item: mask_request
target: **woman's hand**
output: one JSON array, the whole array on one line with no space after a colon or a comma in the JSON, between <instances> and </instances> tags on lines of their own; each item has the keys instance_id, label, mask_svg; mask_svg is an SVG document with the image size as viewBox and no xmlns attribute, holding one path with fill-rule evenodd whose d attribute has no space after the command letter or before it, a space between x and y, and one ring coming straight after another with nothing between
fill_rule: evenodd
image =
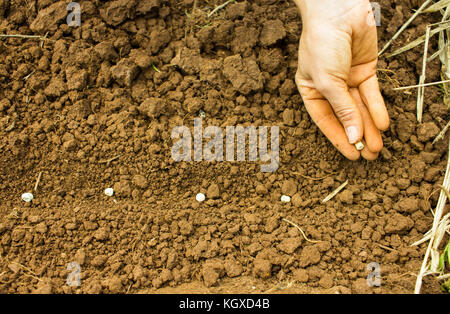
<instances>
[{"instance_id":1,"label":"woman's hand","mask_svg":"<svg viewBox=\"0 0 450 314\"><path fill-rule=\"evenodd\" d=\"M383 146L381 132L389 127L389 117L380 91L376 73L377 58L378 54L376 25L370 2L366 0L295 0L301 12L303 25L299 51L299 64L296 76L296 83L310 116L335 147L348 159L357 160L361 155L368 160L375 160ZM360 152L352 145L362 140L366 147Z\"/></svg>"}]
</instances>

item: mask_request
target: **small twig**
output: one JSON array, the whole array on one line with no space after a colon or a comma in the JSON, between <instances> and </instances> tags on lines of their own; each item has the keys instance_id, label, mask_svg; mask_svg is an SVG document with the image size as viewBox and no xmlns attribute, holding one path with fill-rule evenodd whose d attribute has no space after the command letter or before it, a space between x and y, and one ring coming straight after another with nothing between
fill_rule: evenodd
<instances>
[{"instance_id":1,"label":"small twig","mask_svg":"<svg viewBox=\"0 0 450 314\"><path fill-rule=\"evenodd\" d=\"M440 191L440 187L439 189L437 189L431 192L428 196L426 200L428 203L430 199L435 193L436 193ZM433 212L432 209L431 211ZM434 217L434 212L433 215Z\"/></svg>"},{"instance_id":2,"label":"small twig","mask_svg":"<svg viewBox=\"0 0 450 314\"><path fill-rule=\"evenodd\" d=\"M40 173L39 171L38 177L35 184L34 189L34 191L37 191L38 186L40 182L42 174L42 170Z\"/></svg>"},{"instance_id":3,"label":"small twig","mask_svg":"<svg viewBox=\"0 0 450 314\"><path fill-rule=\"evenodd\" d=\"M45 37L38 35L30 35L12 34L0 34L0 38L14 38L31 39L38 39L42 41L55 41L50 39L49 39L44 36Z\"/></svg>"},{"instance_id":4,"label":"small twig","mask_svg":"<svg viewBox=\"0 0 450 314\"><path fill-rule=\"evenodd\" d=\"M395 249L382 245L378 243L376 243L379 247L389 251L397 251Z\"/></svg>"},{"instance_id":5,"label":"small twig","mask_svg":"<svg viewBox=\"0 0 450 314\"><path fill-rule=\"evenodd\" d=\"M25 81L29 79L31 76L32 75L37 71L35 70L32 71L32 72L23 78Z\"/></svg>"},{"instance_id":6,"label":"small twig","mask_svg":"<svg viewBox=\"0 0 450 314\"><path fill-rule=\"evenodd\" d=\"M433 144L434 144L440 140L443 139L447 131L450 126L450 120L445 127L443 129L436 137L432 143Z\"/></svg>"},{"instance_id":7,"label":"small twig","mask_svg":"<svg viewBox=\"0 0 450 314\"><path fill-rule=\"evenodd\" d=\"M195 21L193 21L193 18L195 18L195 13L197 9L198 5L198 0L194 0L192 11L190 15L189 16L186 11L186 15L187 14L189 19L190 29L189 34L191 35L193 32ZM185 40L187 40L187 33L185 33ZM187 32L187 29L186 30Z\"/></svg>"},{"instance_id":8,"label":"small twig","mask_svg":"<svg viewBox=\"0 0 450 314\"><path fill-rule=\"evenodd\" d=\"M322 200L322 203L325 203L330 200L336 195L348 184L348 180L347 180L342 184L330 194Z\"/></svg>"},{"instance_id":9,"label":"small twig","mask_svg":"<svg viewBox=\"0 0 450 314\"><path fill-rule=\"evenodd\" d=\"M302 229L296 224L295 223L284 218L283 217L283 221L284 221L292 225L298 229L301 233L305 240L311 243L318 243L323 241L317 241L309 240Z\"/></svg>"},{"instance_id":10,"label":"small twig","mask_svg":"<svg viewBox=\"0 0 450 314\"><path fill-rule=\"evenodd\" d=\"M47 38L49 33L47 31L43 38L45 39L43 40L41 40L40 47L43 48L44 43Z\"/></svg>"},{"instance_id":11,"label":"small twig","mask_svg":"<svg viewBox=\"0 0 450 314\"><path fill-rule=\"evenodd\" d=\"M418 87L417 106L417 120L420 124L422 122L423 108L424 98L424 94L425 90L423 84L425 83L426 75L427 60L429 41L430 37L431 27L432 26L428 25L426 31L424 49L424 51L422 69L422 73L419 79L419 83L420 87Z\"/></svg>"},{"instance_id":12,"label":"small twig","mask_svg":"<svg viewBox=\"0 0 450 314\"><path fill-rule=\"evenodd\" d=\"M0 38L18 38L35 39L39 39L43 38L42 36L38 35L29 35L11 34L0 34Z\"/></svg>"},{"instance_id":13,"label":"small twig","mask_svg":"<svg viewBox=\"0 0 450 314\"><path fill-rule=\"evenodd\" d=\"M229 0L224 3L218 6L207 15L208 19L209 18L218 11L222 9L228 5L229 4L235 1L236 0Z\"/></svg>"},{"instance_id":14,"label":"small twig","mask_svg":"<svg viewBox=\"0 0 450 314\"><path fill-rule=\"evenodd\" d=\"M394 88L391 90L395 91L411 89L421 87L425 87L437 85L441 84L448 83L450 82L450 80L446 80L444 81L435 82L416 85L407 86L403 87Z\"/></svg>"},{"instance_id":15,"label":"small twig","mask_svg":"<svg viewBox=\"0 0 450 314\"><path fill-rule=\"evenodd\" d=\"M113 161L118 160L116 159L120 158L120 155L113 157L107 160L103 160L98 162L101 163L106 163L108 165Z\"/></svg>"},{"instance_id":16,"label":"small twig","mask_svg":"<svg viewBox=\"0 0 450 314\"><path fill-rule=\"evenodd\" d=\"M30 273L32 274L24 274L27 275L39 281L42 281L42 279L38 278L36 273L35 273L30 269L19 263L15 262L14 263L21 267L25 270L29 272Z\"/></svg>"}]
</instances>

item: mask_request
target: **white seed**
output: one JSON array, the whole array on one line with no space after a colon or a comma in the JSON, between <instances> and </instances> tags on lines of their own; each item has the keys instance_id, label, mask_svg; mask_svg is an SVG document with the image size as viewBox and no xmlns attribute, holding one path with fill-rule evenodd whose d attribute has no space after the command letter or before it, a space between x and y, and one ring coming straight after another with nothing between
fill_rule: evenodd
<instances>
[{"instance_id":1,"label":"white seed","mask_svg":"<svg viewBox=\"0 0 450 314\"><path fill-rule=\"evenodd\" d=\"M206 198L204 194L202 193L198 193L196 196L196 200L199 202L203 202Z\"/></svg>"},{"instance_id":2,"label":"white seed","mask_svg":"<svg viewBox=\"0 0 450 314\"><path fill-rule=\"evenodd\" d=\"M32 201L34 197L32 193L23 193L21 197L23 201L27 202L27 203Z\"/></svg>"},{"instance_id":3,"label":"white seed","mask_svg":"<svg viewBox=\"0 0 450 314\"><path fill-rule=\"evenodd\" d=\"M355 146L358 151L360 151L364 149L364 145L361 141L357 143L356 142Z\"/></svg>"},{"instance_id":4,"label":"white seed","mask_svg":"<svg viewBox=\"0 0 450 314\"><path fill-rule=\"evenodd\" d=\"M281 202L288 203L291 201L291 197L286 195L282 195L281 198Z\"/></svg>"},{"instance_id":5,"label":"white seed","mask_svg":"<svg viewBox=\"0 0 450 314\"><path fill-rule=\"evenodd\" d=\"M106 194L104 195L110 196L110 197L114 195L114 190L111 188L106 188L104 192Z\"/></svg>"}]
</instances>

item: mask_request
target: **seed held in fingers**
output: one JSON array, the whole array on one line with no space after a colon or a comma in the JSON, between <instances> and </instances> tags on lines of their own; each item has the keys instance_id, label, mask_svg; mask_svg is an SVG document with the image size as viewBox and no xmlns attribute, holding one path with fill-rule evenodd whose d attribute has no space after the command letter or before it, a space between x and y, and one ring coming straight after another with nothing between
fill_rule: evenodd
<instances>
[{"instance_id":1,"label":"seed held in fingers","mask_svg":"<svg viewBox=\"0 0 450 314\"><path fill-rule=\"evenodd\" d=\"M357 143L356 142L355 146L358 151L359 151L363 150L365 146L364 145L361 141Z\"/></svg>"}]
</instances>

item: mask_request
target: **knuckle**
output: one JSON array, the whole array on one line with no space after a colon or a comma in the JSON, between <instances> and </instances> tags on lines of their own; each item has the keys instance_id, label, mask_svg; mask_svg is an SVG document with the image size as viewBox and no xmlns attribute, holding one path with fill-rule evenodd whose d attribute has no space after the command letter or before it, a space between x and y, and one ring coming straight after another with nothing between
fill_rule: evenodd
<instances>
[{"instance_id":1,"label":"knuckle","mask_svg":"<svg viewBox=\"0 0 450 314\"><path fill-rule=\"evenodd\" d=\"M317 89L320 93L326 97L329 97L334 94L343 93L347 92L348 87L345 81L339 77L336 77L327 73L320 73L314 76L314 83Z\"/></svg>"},{"instance_id":2,"label":"knuckle","mask_svg":"<svg viewBox=\"0 0 450 314\"><path fill-rule=\"evenodd\" d=\"M333 109L336 115L340 121L344 124L354 121L357 117L357 113L354 107L350 105L346 106L347 105L340 105L338 106L334 106Z\"/></svg>"},{"instance_id":3,"label":"knuckle","mask_svg":"<svg viewBox=\"0 0 450 314\"><path fill-rule=\"evenodd\" d=\"M333 88L332 82L329 79L320 77L314 81L316 88L323 96L329 95Z\"/></svg>"}]
</instances>

